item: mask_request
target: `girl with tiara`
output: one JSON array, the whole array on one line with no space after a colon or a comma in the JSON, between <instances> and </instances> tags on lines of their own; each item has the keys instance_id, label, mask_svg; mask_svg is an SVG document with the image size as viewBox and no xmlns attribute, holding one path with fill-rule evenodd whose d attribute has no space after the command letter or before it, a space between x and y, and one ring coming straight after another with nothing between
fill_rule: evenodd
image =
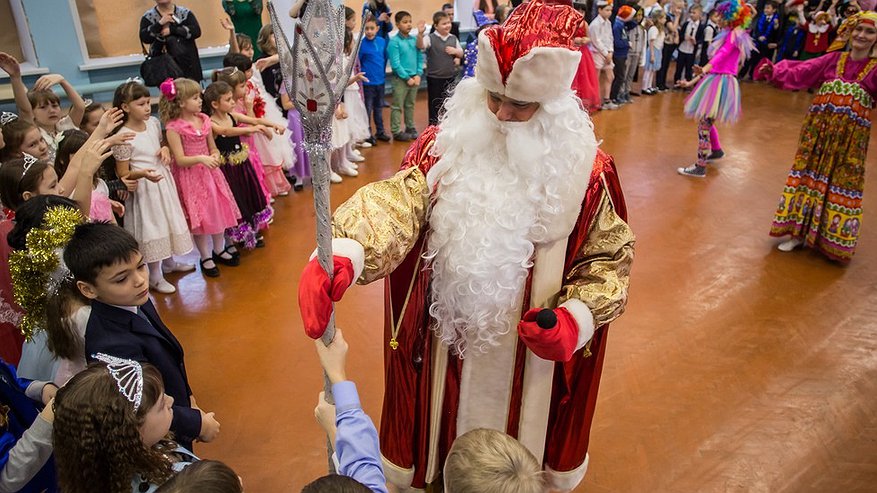
<instances>
[{"instance_id":1,"label":"girl with tiara","mask_svg":"<svg viewBox=\"0 0 877 493\"><path fill-rule=\"evenodd\" d=\"M99 353L93 357L100 362L94 363L71 379L56 395L53 440L60 489L67 493L105 492L112 493L153 492L173 475L199 459L188 450L172 441L169 435L173 414L173 398L165 394L161 373L151 365Z\"/></svg>"},{"instance_id":2,"label":"girl with tiara","mask_svg":"<svg viewBox=\"0 0 877 493\"><path fill-rule=\"evenodd\" d=\"M273 213L261 188L251 162L252 152L248 145L244 144L241 137L259 133L271 139L272 131L282 134L282 127L271 127L263 125L271 123L249 117L235 112L234 89L225 82L217 81L208 86L204 94L204 109L209 112L212 132L220 155L221 169L231 189L241 214L241 219L237 227L228 231L229 237L237 243L241 243L248 249L265 246L261 230L267 227ZM246 122L249 126L238 126Z\"/></svg>"},{"instance_id":3,"label":"girl with tiara","mask_svg":"<svg viewBox=\"0 0 877 493\"><path fill-rule=\"evenodd\" d=\"M196 246L199 251L202 274L209 277L218 277L220 273L217 264L239 266L239 252L231 245L225 246L225 229L236 227L241 214L223 173L219 168L221 164L220 155L212 135L210 118L202 112L201 86L191 79L179 78L175 80L170 79L161 84L160 115L166 126L167 141L173 158L172 169L183 209Z\"/></svg>"},{"instance_id":4,"label":"girl with tiara","mask_svg":"<svg viewBox=\"0 0 877 493\"><path fill-rule=\"evenodd\" d=\"M702 178L706 176L706 166L707 162L724 156L714 122L719 121L729 123L735 123L741 114L740 90L737 75L741 63L748 58L754 47L753 41L746 30L753 19L753 8L741 0L730 0L719 5L716 9L720 15L719 26L722 30L712 43L709 50L710 60L704 67L694 66L696 76L692 80L679 83L678 86L685 88L697 85L686 100L684 108L685 115L698 121L698 150L696 162L691 166L677 168L678 173L687 176Z\"/></svg>"},{"instance_id":5,"label":"girl with tiara","mask_svg":"<svg viewBox=\"0 0 877 493\"><path fill-rule=\"evenodd\" d=\"M877 12L863 11L848 18L839 29L837 38L824 56L805 61L784 60L773 66L768 60L759 68L759 74L782 89L799 90L819 87L804 122L797 152L776 211L770 234L776 237L792 237L778 245L779 250L787 252L801 246L812 248L829 258L842 264L849 264L855 251L863 215L862 205L865 165L871 127L871 113L877 93L877 59L874 46L877 41Z\"/></svg>"}]
</instances>

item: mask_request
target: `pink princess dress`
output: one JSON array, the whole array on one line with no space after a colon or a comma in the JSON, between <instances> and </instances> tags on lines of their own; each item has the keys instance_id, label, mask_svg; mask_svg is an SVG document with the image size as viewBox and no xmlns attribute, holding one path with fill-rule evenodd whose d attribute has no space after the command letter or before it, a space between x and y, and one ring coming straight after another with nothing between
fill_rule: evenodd
<instances>
[{"instance_id":1,"label":"pink princess dress","mask_svg":"<svg viewBox=\"0 0 877 493\"><path fill-rule=\"evenodd\" d=\"M189 167L181 167L174 162L172 168L177 187L189 228L193 235L211 235L224 233L227 228L236 226L241 215L228 184L221 170L217 168L210 168L200 163ZM212 132L209 116L200 113L201 124L199 129L181 118L167 122L166 128L180 134L184 153L188 156L209 155L208 137Z\"/></svg>"}]
</instances>

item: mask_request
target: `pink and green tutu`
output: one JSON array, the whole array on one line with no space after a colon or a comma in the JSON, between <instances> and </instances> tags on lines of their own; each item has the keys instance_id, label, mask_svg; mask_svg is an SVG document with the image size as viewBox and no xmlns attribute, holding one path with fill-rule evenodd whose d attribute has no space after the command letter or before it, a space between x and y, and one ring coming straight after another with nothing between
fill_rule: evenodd
<instances>
[{"instance_id":1,"label":"pink and green tutu","mask_svg":"<svg viewBox=\"0 0 877 493\"><path fill-rule=\"evenodd\" d=\"M697 120L708 119L725 123L735 123L742 113L741 104L740 88L737 78L731 74L706 74L685 101L684 111L686 116Z\"/></svg>"}]
</instances>

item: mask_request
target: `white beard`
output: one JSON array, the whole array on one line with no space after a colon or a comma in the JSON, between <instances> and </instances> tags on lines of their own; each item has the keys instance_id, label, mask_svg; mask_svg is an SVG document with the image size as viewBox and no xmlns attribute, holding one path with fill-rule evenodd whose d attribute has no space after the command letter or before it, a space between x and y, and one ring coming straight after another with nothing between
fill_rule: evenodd
<instances>
[{"instance_id":1,"label":"white beard","mask_svg":"<svg viewBox=\"0 0 877 493\"><path fill-rule=\"evenodd\" d=\"M442 157L426 175L430 190L438 189L428 217L431 230L425 255L432 272L430 315L435 318L437 336L463 358L472 347L478 353L485 353L519 321L523 290L532 262L535 245L568 237L577 220L597 149L592 123L571 91L543 105L528 122L500 123L487 107L487 91L474 78L462 80L446 103L446 113L437 136L434 152Z\"/></svg>"}]
</instances>

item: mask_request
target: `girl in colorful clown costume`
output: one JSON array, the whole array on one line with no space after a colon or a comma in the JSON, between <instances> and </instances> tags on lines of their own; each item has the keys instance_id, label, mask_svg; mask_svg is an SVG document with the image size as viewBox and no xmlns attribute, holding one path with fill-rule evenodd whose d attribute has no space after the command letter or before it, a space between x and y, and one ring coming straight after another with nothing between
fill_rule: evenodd
<instances>
[{"instance_id":1,"label":"girl in colorful clown costume","mask_svg":"<svg viewBox=\"0 0 877 493\"><path fill-rule=\"evenodd\" d=\"M826 55L807 61L785 60L775 65L764 63L758 72L780 88L790 90L806 89L820 85L803 126L798 149L773 221L770 236L792 236L780 244L777 249L787 252L803 245L815 249L832 260L845 264L849 262L854 254L861 222L865 163L871 127L871 112L877 92L877 59L874 50L877 39L877 12L865 11L848 18L841 27L837 38Z\"/></svg>"},{"instance_id":2,"label":"girl in colorful clown costume","mask_svg":"<svg viewBox=\"0 0 877 493\"><path fill-rule=\"evenodd\" d=\"M698 147L697 160L693 165L676 169L679 174L701 178L706 175L706 162L724 156L714 122L719 121L733 124L740 117L741 107L739 84L736 77L741 63L751 54L754 44L746 30L751 22L753 15L752 8L741 0L730 0L719 5L716 9L720 15L719 26L724 29L714 40L710 47L710 61L703 67L695 66L694 70L697 75L693 80L678 84L682 87L690 87L697 84L691 95L686 99L684 109L685 115L698 121Z\"/></svg>"}]
</instances>

